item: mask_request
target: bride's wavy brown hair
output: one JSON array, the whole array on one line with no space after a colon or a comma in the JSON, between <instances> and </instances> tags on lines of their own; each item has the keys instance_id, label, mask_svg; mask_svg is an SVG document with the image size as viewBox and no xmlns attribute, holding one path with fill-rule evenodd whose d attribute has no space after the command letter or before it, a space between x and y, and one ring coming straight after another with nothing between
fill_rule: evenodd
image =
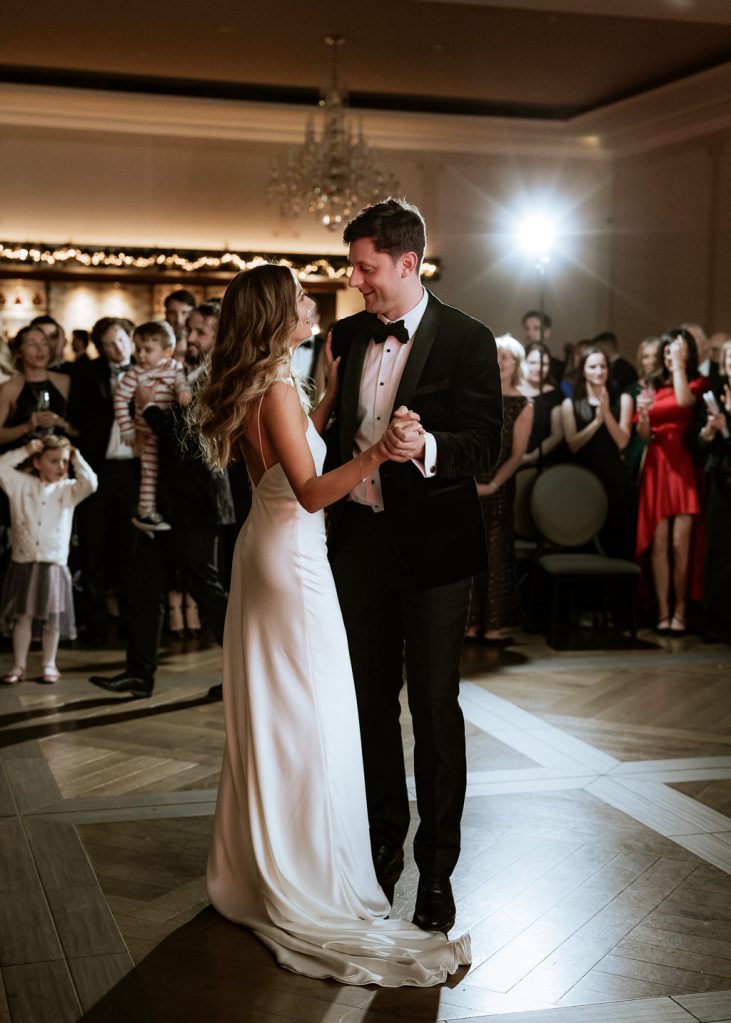
<instances>
[{"instance_id":1,"label":"bride's wavy brown hair","mask_svg":"<svg viewBox=\"0 0 731 1023\"><path fill-rule=\"evenodd\" d=\"M223 297L216 338L211 351L206 382L195 405L195 415L206 460L212 468L223 469L231 461L234 445L243 432L255 400L266 392L276 379L290 374L291 362L290 337L297 324L296 287L292 271L284 265L263 264L238 274L230 283Z\"/></svg>"}]
</instances>

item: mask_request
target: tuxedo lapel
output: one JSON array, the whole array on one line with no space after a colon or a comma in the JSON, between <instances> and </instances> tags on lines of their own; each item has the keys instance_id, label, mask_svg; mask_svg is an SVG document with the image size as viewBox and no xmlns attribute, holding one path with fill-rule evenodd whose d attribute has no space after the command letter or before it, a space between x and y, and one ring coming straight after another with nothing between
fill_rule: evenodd
<instances>
[{"instance_id":1,"label":"tuxedo lapel","mask_svg":"<svg viewBox=\"0 0 731 1023\"><path fill-rule=\"evenodd\" d=\"M367 321L356 326L350 341L341 387L339 425L339 439L342 459L346 460L352 457L354 439L358 426L358 411L360 384L364 361L369 339Z\"/></svg>"},{"instance_id":2,"label":"tuxedo lapel","mask_svg":"<svg viewBox=\"0 0 731 1023\"><path fill-rule=\"evenodd\" d=\"M429 300L423 316L412 342L412 349L407 360L398 388L394 404L394 410L402 405L409 406L414 390L415 390L437 334L439 324L441 303L429 292Z\"/></svg>"}]
</instances>

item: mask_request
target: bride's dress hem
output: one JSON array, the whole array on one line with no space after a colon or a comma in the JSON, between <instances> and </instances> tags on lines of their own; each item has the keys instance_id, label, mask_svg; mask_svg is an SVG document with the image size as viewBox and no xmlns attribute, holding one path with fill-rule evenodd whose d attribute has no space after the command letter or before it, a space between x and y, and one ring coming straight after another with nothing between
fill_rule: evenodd
<instances>
[{"instance_id":1,"label":"bride's dress hem","mask_svg":"<svg viewBox=\"0 0 731 1023\"><path fill-rule=\"evenodd\" d=\"M455 939L448 939L440 932L426 932L402 920L370 921L375 925L386 922L399 929L400 935L418 939L433 947L417 950L397 949L397 943L389 946L372 944L370 957L365 955L363 945L355 952L352 943L335 939L319 943L311 942L283 928L261 922L249 924L228 915L211 903L216 912L231 923L245 928L269 950L278 966L296 974L323 981L330 980L350 986L374 986L394 989L404 987L429 987L441 985L461 969L471 966L471 943L467 933ZM379 968L387 967L392 977L379 972ZM369 921L358 921L364 925Z\"/></svg>"}]
</instances>

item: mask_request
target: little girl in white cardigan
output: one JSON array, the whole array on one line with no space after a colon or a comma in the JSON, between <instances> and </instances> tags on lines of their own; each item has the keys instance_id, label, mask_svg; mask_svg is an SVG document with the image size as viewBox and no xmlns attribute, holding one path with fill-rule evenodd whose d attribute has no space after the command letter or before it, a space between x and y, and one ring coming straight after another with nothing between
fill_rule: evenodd
<instances>
[{"instance_id":1,"label":"little girl in white cardigan","mask_svg":"<svg viewBox=\"0 0 731 1023\"><path fill-rule=\"evenodd\" d=\"M12 549L11 562L4 581L0 601L0 618L7 625L12 624L14 667L1 680L7 684L16 684L24 679L34 623L41 623L42 661L41 682L54 683L61 677L56 665L56 654L60 637L74 639L76 635L71 580L67 565L74 507L98 488L95 473L65 436L46 436L29 442L0 456L0 486L8 495L11 513ZM68 479L69 462L74 466L75 479Z\"/></svg>"}]
</instances>

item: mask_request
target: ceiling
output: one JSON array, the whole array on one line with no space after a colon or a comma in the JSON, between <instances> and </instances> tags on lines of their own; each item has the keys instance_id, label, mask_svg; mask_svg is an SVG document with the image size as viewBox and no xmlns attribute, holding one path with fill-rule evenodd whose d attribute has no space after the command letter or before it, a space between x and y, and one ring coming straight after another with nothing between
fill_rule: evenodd
<instances>
[{"instance_id":1,"label":"ceiling","mask_svg":"<svg viewBox=\"0 0 731 1023\"><path fill-rule=\"evenodd\" d=\"M345 36L345 45L338 50L342 78L354 107L556 119L566 119L728 62L731 57L731 0L434 0L372 0L360 4L320 0L314 5L295 0L267 0L258 3L218 0L208 8L175 0L127 0L122 4L99 5L98 0L35 0L31 3L6 0L0 42L0 81L311 104L327 80L330 55L322 40L327 33Z\"/></svg>"}]
</instances>

